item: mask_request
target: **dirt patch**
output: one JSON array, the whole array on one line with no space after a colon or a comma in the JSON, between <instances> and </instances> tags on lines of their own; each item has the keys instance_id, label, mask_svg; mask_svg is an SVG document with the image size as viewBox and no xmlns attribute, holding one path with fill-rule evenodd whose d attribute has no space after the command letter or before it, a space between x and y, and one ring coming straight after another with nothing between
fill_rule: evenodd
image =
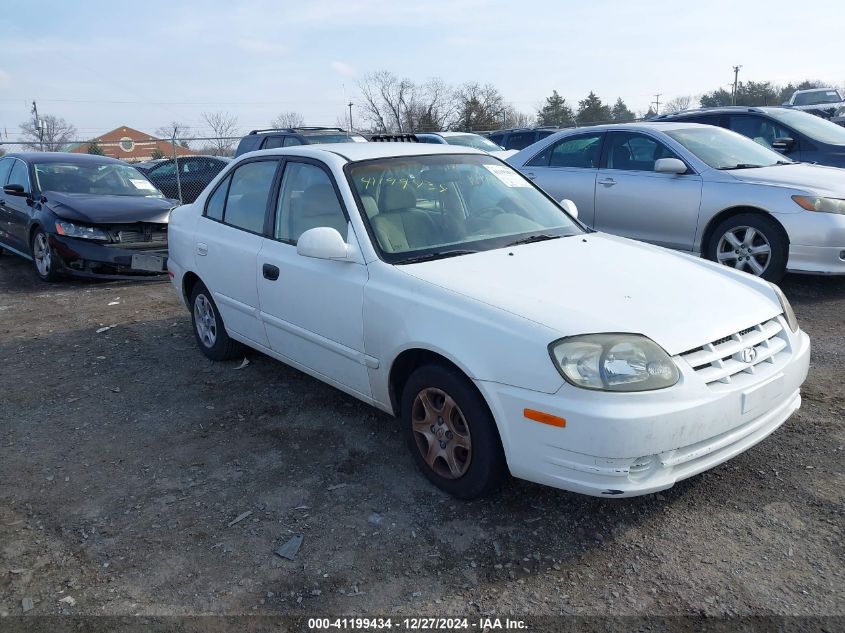
<instances>
[{"instance_id":1,"label":"dirt patch","mask_svg":"<svg viewBox=\"0 0 845 633\"><path fill-rule=\"evenodd\" d=\"M509 614L843 614L845 580L842 524L845 397L845 279L790 277L783 285L815 347L801 411L765 442L720 467L656 495L626 500L594 499L514 480L493 498L466 504L443 495L416 472L394 419L257 352L248 353L250 364L209 362L195 349L188 314L166 282L41 284L24 261L4 255L0 265L0 614L20 615L24 598L33 599L32 614ZM274 555L274 550L296 533L305 537L294 562Z\"/></svg>"}]
</instances>

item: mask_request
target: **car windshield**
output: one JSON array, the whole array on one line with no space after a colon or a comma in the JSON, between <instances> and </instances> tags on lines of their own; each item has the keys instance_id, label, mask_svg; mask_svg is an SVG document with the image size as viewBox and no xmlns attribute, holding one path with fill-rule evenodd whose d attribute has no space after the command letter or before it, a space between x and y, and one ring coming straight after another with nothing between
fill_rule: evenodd
<instances>
[{"instance_id":1,"label":"car windshield","mask_svg":"<svg viewBox=\"0 0 845 633\"><path fill-rule=\"evenodd\" d=\"M451 135L442 137L448 144L469 147L486 151L502 151L501 147L490 140L479 135L473 134L462 134L460 135Z\"/></svg>"},{"instance_id":2,"label":"car windshield","mask_svg":"<svg viewBox=\"0 0 845 633\"><path fill-rule=\"evenodd\" d=\"M516 171L488 155L450 155L406 156L352 163L347 169L348 177L359 201L359 205L385 261L398 264L495 249L522 243L582 234L583 229L556 204Z\"/></svg>"},{"instance_id":3,"label":"car windshield","mask_svg":"<svg viewBox=\"0 0 845 633\"><path fill-rule=\"evenodd\" d=\"M807 92L796 95L793 105L800 106L814 105L818 104L837 103L842 101L842 98L836 90L819 90L817 91Z\"/></svg>"},{"instance_id":4,"label":"car windshield","mask_svg":"<svg viewBox=\"0 0 845 633\"><path fill-rule=\"evenodd\" d=\"M711 167L722 170L752 168L769 166L791 162L783 156L740 134L713 126L701 126L668 130L664 132Z\"/></svg>"},{"instance_id":5,"label":"car windshield","mask_svg":"<svg viewBox=\"0 0 845 633\"><path fill-rule=\"evenodd\" d=\"M769 111L768 114L777 120L812 139L823 143L841 145L845 145L845 128L820 117L808 113L784 108Z\"/></svg>"},{"instance_id":6,"label":"car windshield","mask_svg":"<svg viewBox=\"0 0 845 633\"><path fill-rule=\"evenodd\" d=\"M34 164L37 188L41 191L52 191L77 194L152 197L163 198L163 194L138 170L131 166L115 163L49 162Z\"/></svg>"},{"instance_id":7,"label":"car windshield","mask_svg":"<svg viewBox=\"0 0 845 633\"><path fill-rule=\"evenodd\" d=\"M344 133L339 133L335 134L316 134L312 135L304 134L303 135L308 141L309 143L314 144L356 142L356 139L348 134Z\"/></svg>"}]
</instances>

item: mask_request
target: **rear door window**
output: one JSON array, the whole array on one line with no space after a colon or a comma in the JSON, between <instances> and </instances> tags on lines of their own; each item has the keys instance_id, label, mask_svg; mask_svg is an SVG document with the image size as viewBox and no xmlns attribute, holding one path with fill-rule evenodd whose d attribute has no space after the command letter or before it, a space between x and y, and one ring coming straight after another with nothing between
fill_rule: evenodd
<instances>
[{"instance_id":1,"label":"rear door window","mask_svg":"<svg viewBox=\"0 0 845 633\"><path fill-rule=\"evenodd\" d=\"M597 168L599 159L602 133L595 133L586 135L565 138L552 144L528 162L527 166L533 166Z\"/></svg>"},{"instance_id":2,"label":"rear door window","mask_svg":"<svg viewBox=\"0 0 845 633\"><path fill-rule=\"evenodd\" d=\"M5 158L0 161L0 186L4 186L6 182L12 167L12 164L14 159L10 158Z\"/></svg>"},{"instance_id":3,"label":"rear door window","mask_svg":"<svg viewBox=\"0 0 845 633\"><path fill-rule=\"evenodd\" d=\"M655 161L662 158L678 158L678 156L659 141L649 136L636 133L627 133L613 132L610 136L608 148L606 153L607 168L612 169L632 171L654 171Z\"/></svg>"},{"instance_id":4,"label":"rear door window","mask_svg":"<svg viewBox=\"0 0 845 633\"><path fill-rule=\"evenodd\" d=\"M529 132L523 132L511 133L508 139L506 148L520 150L534 143L536 136L535 132L531 131Z\"/></svg>"},{"instance_id":5,"label":"rear door window","mask_svg":"<svg viewBox=\"0 0 845 633\"><path fill-rule=\"evenodd\" d=\"M225 224L255 233L263 233L268 201L270 196L277 167L279 163L275 160L263 160L245 163L238 167L232 175L226 198L223 220Z\"/></svg>"}]
</instances>

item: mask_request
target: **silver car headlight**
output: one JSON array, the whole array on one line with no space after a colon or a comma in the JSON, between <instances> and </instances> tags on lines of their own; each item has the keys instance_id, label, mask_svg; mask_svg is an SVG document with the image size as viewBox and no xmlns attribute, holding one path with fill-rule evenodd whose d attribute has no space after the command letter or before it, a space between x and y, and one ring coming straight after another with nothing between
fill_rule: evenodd
<instances>
[{"instance_id":1,"label":"silver car headlight","mask_svg":"<svg viewBox=\"0 0 845 633\"><path fill-rule=\"evenodd\" d=\"M635 334L590 334L559 339L549 346L550 355L559 372L568 383L581 388L618 392L635 392L667 388L677 383L680 377L678 368L666 352L649 338Z\"/></svg>"},{"instance_id":2,"label":"silver car headlight","mask_svg":"<svg viewBox=\"0 0 845 633\"><path fill-rule=\"evenodd\" d=\"M76 238L104 241L111 241L108 233L103 229L96 227L80 225L65 221L59 221L55 223L56 232L60 235Z\"/></svg>"},{"instance_id":3,"label":"silver car headlight","mask_svg":"<svg viewBox=\"0 0 845 633\"><path fill-rule=\"evenodd\" d=\"M790 303L786 296L778 286L770 283L771 286L779 300L783 311L783 314L792 332L798 333L799 325L796 316Z\"/></svg>"},{"instance_id":4,"label":"silver car headlight","mask_svg":"<svg viewBox=\"0 0 845 633\"><path fill-rule=\"evenodd\" d=\"M827 213L840 214L845 215L845 199L841 199L822 197L804 196L796 195L791 197L799 206L808 211Z\"/></svg>"}]
</instances>

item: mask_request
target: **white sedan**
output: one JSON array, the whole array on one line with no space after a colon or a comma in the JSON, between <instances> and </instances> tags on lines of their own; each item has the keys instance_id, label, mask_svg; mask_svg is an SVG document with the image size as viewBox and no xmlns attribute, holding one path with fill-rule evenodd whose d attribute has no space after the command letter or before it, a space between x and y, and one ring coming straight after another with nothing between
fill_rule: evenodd
<instances>
[{"instance_id":1,"label":"white sedan","mask_svg":"<svg viewBox=\"0 0 845 633\"><path fill-rule=\"evenodd\" d=\"M190 309L198 348L213 361L231 358L242 344L272 356L401 419L412 455L425 475L440 488L463 499L490 492L510 475L589 495L631 496L661 490L737 455L775 431L801 404L799 389L808 371L810 345L781 290L761 279L699 259L586 229L525 177L497 159L476 150L445 145L370 143L295 147L244 154L226 168L194 203L174 210L169 225L169 271L176 291Z\"/></svg>"}]
</instances>

